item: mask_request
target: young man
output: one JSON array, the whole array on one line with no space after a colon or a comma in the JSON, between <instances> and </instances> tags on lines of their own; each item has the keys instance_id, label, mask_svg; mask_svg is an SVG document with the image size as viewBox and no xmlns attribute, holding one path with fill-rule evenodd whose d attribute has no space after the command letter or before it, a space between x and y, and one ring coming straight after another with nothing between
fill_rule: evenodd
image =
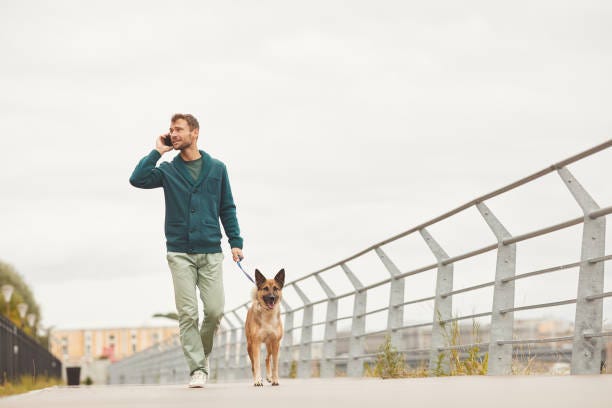
<instances>
[{"instance_id":1,"label":"young man","mask_svg":"<svg viewBox=\"0 0 612 408\"><path fill-rule=\"evenodd\" d=\"M164 141L168 135L162 135L157 138L155 148L139 162L130 178L130 183L135 187L147 189L163 187L165 199L165 230L168 262L172 275L182 348L191 372L189 387L203 387L208 373L208 356L212 350L214 334L221 320L224 308L224 295L222 273L222 261L220 220L228 237L234 262L243 258L242 250L243 242L240 232L226 166L197 147L199 124L194 116L187 114L176 114L172 117L169 136L172 146L167 146ZM196 286L199 290L204 307L204 317L202 325L198 331L199 314L197 309ZM170 162L163 162L156 168L156 164L163 154L175 149L181 152Z\"/></svg>"}]
</instances>

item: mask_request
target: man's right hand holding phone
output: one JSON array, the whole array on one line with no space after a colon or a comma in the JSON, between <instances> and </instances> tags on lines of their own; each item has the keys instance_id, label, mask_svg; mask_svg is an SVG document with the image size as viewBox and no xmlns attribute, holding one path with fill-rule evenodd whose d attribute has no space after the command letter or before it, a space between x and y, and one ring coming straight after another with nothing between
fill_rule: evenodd
<instances>
[{"instance_id":1,"label":"man's right hand holding phone","mask_svg":"<svg viewBox=\"0 0 612 408\"><path fill-rule=\"evenodd\" d=\"M170 145L170 146L166 144L166 139L167 137L169 141L169 134L166 134L159 136L156 141L156 149L161 155L174 149L172 145Z\"/></svg>"}]
</instances>

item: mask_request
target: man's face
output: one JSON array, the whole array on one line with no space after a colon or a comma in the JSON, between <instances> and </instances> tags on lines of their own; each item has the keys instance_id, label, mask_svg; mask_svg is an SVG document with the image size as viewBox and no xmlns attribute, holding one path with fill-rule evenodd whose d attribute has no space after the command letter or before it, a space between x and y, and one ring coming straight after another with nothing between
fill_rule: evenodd
<instances>
[{"instance_id":1,"label":"man's face","mask_svg":"<svg viewBox=\"0 0 612 408\"><path fill-rule=\"evenodd\" d=\"M199 129L190 130L189 126L186 120L182 119L178 119L172 123L170 129L171 140L173 144L173 148L176 150L182 150L188 148L197 141Z\"/></svg>"}]
</instances>

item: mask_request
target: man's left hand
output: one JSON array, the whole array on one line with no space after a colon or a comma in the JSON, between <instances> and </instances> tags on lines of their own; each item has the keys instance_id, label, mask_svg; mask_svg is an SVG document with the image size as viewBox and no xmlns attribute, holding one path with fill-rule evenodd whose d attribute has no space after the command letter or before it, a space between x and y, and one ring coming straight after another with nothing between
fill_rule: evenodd
<instances>
[{"instance_id":1,"label":"man's left hand","mask_svg":"<svg viewBox=\"0 0 612 408\"><path fill-rule=\"evenodd\" d=\"M242 251L242 249L238 248L232 248L231 250L233 258L233 261L236 262L240 261L245 258L244 257Z\"/></svg>"}]
</instances>

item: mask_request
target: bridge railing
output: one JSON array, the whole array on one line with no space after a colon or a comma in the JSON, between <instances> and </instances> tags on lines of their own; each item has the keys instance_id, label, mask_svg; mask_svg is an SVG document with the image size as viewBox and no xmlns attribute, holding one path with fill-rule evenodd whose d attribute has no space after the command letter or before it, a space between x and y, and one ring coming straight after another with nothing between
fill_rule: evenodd
<instances>
[{"instance_id":1,"label":"bridge railing","mask_svg":"<svg viewBox=\"0 0 612 408\"><path fill-rule=\"evenodd\" d=\"M62 363L46 349L21 330L10 320L4 316L0 315L0 385L4 384L5 381L18 382L25 376L34 378L42 376L60 378L62 370Z\"/></svg>"},{"instance_id":2,"label":"bridge railing","mask_svg":"<svg viewBox=\"0 0 612 408\"><path fill-rule=\"evenodd\" d=\"M429 370L448 370L450 350L477 347L488 351L488 375L503 375L511 373L514 348L521 345L562 342L571 342L571 374L593 374L601 372L603 339L612 335L612 331L603 331L603 302L612 292L604 292L604 263L612 259L612 255L605 253L606 216L612 212L612 206L600 207L570 171L567 166L583 160L612 146L612 139L552 165L367 248L349 257L286 284L283 304L284 334L281 351L281 375L288 376L292 370L300 378L313 376L313 363L317 364L320 377L336 376L339 366L349 376L363 376L364 360L372 360L373 354L366 352L365 341L387 333L394 345L401 346L403 332L428 327L429 344L426 348L399 349L409 358L428 361ZM583 212L580 216L513 236L487 205L487 201L550 174L557 173L566 189L568 199L576 202ZM580 224L583 228L580 258L573 262L516 274L517 244ZM246 340L243 332L245 315L249 306L248 302L225 312L223 323L217 334L215 350L210 358L213 378L224 379L250 377L250 364L246 351ZM431 227L474 207L496 239L489 244L452 257L431 233ZM575 305L574 331L572 335L543 338L514 338L515 312L555 307L562 305ZM559 301L515 306L515 287L517 281L574 268L578 270L577 296ZM455 290L453 286L454 264L493 251L496 255L495 279ZM407 271L401 270L387 252L387 246L414 234L423 240L436 261ZM490 317L489 341L469 344L449 344L447 330L450 322ZM484 312L453 316L453 296L473 292L484 288L493 288L492 307ZM406 282L429 271L435 271L435 291L428 296L406 299ZM375 257L387 273L374 283L364 284L353 270L353 265L367 258ZM409 306L434 302L430 321L406 324L404 310ZM388 287L385 306L370 310L366 308L371 294ZM386 314L386 324L378 330L366 330L366 318L370 316ZM350 289L340 294L331 282L336 282L339 274L350 283ZM303 288L315 285L324 296L312 301ZM130 359L113 366L111 377L117 377L120 370L129 371ZM352 301L352 313L339 316L339 302ZM313 339L313 330L323 329L322 339ZM347 330L339 330L339 323L349 323ZM347 352L338 352L340 343Z\"/></svg>"}]
</instances>

